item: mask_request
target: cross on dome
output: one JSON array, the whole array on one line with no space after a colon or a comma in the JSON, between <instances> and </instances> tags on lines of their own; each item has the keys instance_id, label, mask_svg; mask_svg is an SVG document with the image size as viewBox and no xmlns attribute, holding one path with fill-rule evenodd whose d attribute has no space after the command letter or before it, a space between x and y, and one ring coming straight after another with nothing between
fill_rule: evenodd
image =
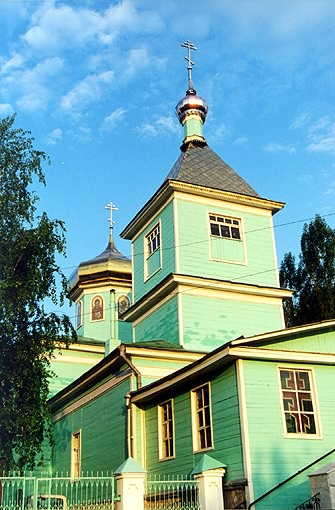
<instances>
[{"instance_id":1,"label":"cross on dome","mask_svg":"<svg viewBox=\"0 0 335 510\"><path fill-rule=\"evenodd\" d=\"M110 216L108 219L108 220L110 224L110 235L112 238L113 224L115 224L115 221L113 221L113 211L118 211L118 208L111 202L107 204L108 205L104 208L110 211Z\"/></svg>"},{"instance_id":2,"label":"cross on dome","mask_svg":"<svg viewBox=\"0 0 335 510\"><path fill-rule=\"evenodd\" d=\"M188 55L184 57L187 60L188 64L187 68L188 70L188 89L187 93L191 93L196 94L196 92L193 86L192 77L192 69L194 64L195 64L191 59L191 50L192 50L196 51L197 49L191 41L187 41L185 42L180 45L188 50Z\"/></svg>"}]
</instances>

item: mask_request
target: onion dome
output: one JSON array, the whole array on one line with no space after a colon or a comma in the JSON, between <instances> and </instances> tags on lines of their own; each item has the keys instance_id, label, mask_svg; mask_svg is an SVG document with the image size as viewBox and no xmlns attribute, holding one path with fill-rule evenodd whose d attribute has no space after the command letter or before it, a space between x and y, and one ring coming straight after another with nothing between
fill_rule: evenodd
<instances>
[{"instance_id":1,"label":"onion dome","mask_svg":"<svg viewBox=\"0 0 335 510\"><path fill-rule=\"evenodd\" d=\"M184 58L188 61L188 88L185 97L179 101L176 107L176 113L180 123L181 123L184 128L184 136L183 145L187 144L191 141L195 141L205 144L207 144L203 135L202 127L205 122L208 110L208 106L206 102L202 97L198 96L193 86L192 77L192 68L194 64L190 57L190 50L196 50L195 46L189 41L187 41L180 46L188 48L188 56Z\"/></svg>"},{"instance_id":2,"label":"onion dome","mask_svg":"<svg viewBox=\"0 0 335 510\"><path fill-rule=\"evenodd\" d=\"M86 261L80 263L79 266L73 273L69 279L69 296L71 300L76 301L81 288L98 284L107 285L130 285L132 278L132 267L131 260L125 256L116 248L113 237L113 223L112 218L109 219L110 225L109 239L105 250L95 257ZM116 208L110 203L106 208L110 210L111 214Z\"/></svg>"}]
</instances>

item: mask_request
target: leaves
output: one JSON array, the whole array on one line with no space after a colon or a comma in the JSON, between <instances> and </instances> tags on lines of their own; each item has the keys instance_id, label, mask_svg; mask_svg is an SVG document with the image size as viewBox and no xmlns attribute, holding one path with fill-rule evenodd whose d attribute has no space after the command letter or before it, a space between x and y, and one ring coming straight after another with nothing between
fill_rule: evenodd
<instances>
[{"instance_id":1,"label":"leaves","mask_svg":"<svg viewBox=\"0 0 335 510\"><path fill-rule=\"evenodd\" d=\"M304 224L301 240L301 252L298 265L296 265L294 257L290 252L285 255L280 268L280 280L282 287L291 288L295 290L292 300L284 300L284 312L287 326L311 323L334 318L335 314L335 232L320 215L316 215L314 220L309 224Z\"/></svg>"},{"instance_id":2,"label":"leaves","mask_svg":"<svg viewBox=\"0 0 335 510\"><path fill-rule=\"evenodd\" d=\"M50 363L55 347L63 340L66 344L75 335L69 318L46 312L44 306L45 299L50 298L54 304L62 303L66 294L66 280L56 261L56 254L65 254L65 229L62 221L49 219L46 213L36 217L36 203L38 199L32 187L35 181L45 184L42 162L49 162L44 152L34 150L33 141L28 132L13 128L15 116L0 121L0 460L4 469L33 469L38 459L43 459L42 446L45 440L52 443L48 398L48 382L51 376ZM61 290L57 290L57 282L60 278Z\"/></svg>"}]
</instances>

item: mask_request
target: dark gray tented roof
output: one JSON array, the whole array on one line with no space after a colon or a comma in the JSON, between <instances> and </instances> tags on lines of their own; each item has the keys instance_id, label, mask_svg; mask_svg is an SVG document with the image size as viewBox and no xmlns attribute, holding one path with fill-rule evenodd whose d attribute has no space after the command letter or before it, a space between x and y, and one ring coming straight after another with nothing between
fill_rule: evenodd
<instances>
[{"instance_id":1,"label":"dark gray tented roof","mask_svg":"<svg viewBox=\"0 0 335 510\"><path fill-rule=\"evenodd\" d=\"M109 240L108 244L105 250L100 254L94 258L80 263L80 267L104 263L113 262L117 262L130 264L131 263L130 259L119 252L116 247L113 240L112 235Z\"/></svg>"},{"instance_id":2,"label":"dark gray tented roof","mask_svg":"<svg viewBox=\"0 0 335 510\"><path fill-rule=\"evenodd\" d=\"M183 151L165 180L170 179L192 184L255 197L261 197L258 193L226 163L206 144L190 142Z\"/></svg>"}]
</instances>

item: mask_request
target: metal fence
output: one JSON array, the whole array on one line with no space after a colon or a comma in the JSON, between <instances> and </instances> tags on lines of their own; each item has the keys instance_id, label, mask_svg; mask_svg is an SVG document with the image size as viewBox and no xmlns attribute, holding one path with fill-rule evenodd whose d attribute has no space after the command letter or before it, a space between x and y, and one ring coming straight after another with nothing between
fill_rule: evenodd
<instances>
[{"instance_id":1,"label":"metal fence","mask_svg":"<svg viewBox=\"0 0 335 510\"><path fill-rule=\"evenodd\" d=\"M145 499L144 503L146 510L200 510L198 483L193 478L185 476L173 476L169 477L155 476L147 476Z\"/></svg>"},{"instance_id":2,"label":"metal fence","mask_svg":"<svg viewBox=\"0 0 335 510\"><path fill-rule=\"evenodd\" d=\"M59 476L53 477L13 476L4 476L0 477L0 510L114 510L115 493L114 488L114 478L112 474L108 475L97 474L95 477L92 474L75 479L68 477Z\"/></svg>"}]
</instances>

